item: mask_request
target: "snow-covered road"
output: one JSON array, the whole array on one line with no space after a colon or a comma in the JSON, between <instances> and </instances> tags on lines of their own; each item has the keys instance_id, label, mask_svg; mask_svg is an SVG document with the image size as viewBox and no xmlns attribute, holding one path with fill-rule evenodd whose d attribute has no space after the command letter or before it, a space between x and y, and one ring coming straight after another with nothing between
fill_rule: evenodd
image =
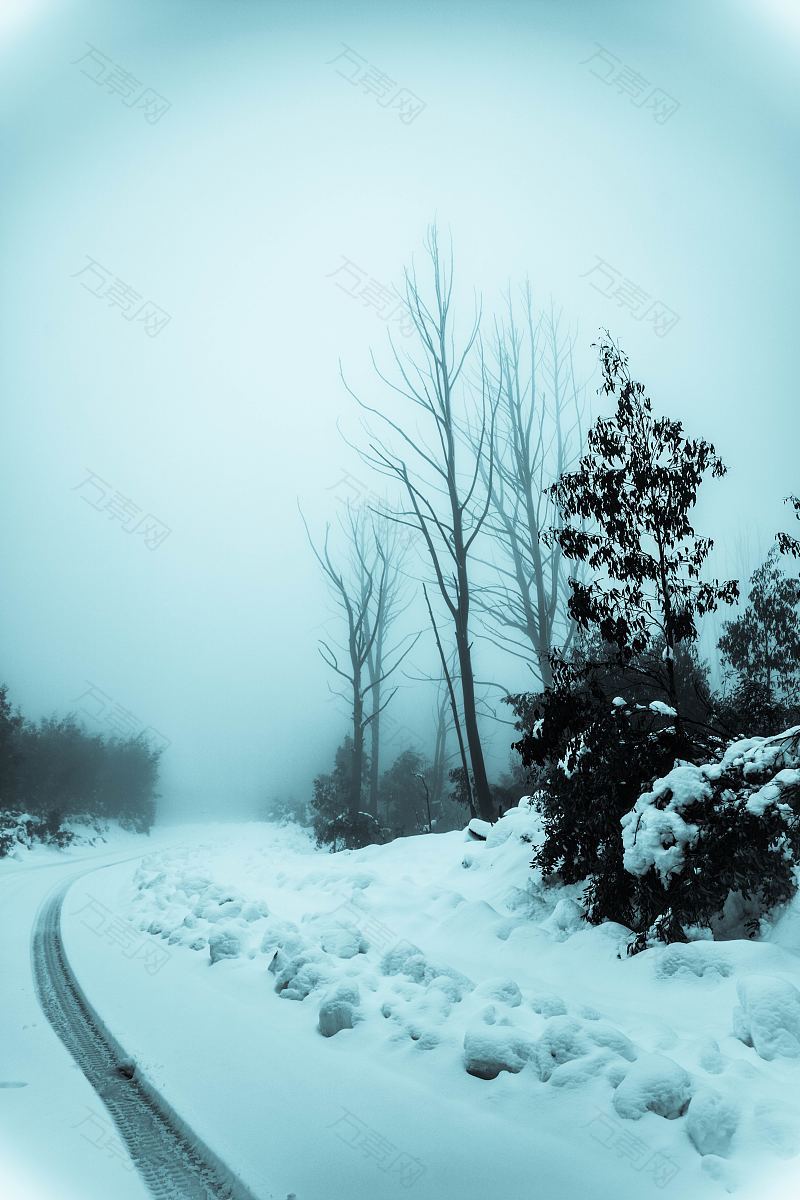
<instances>
[{"instance_id":1,"label":"snow-covered road","mask_svg":"<svg viewBox=\"0 0 800 1200\"><path fill-rule=\"evenodd\" d=\"M124 1047L110 1035L80 987L66 958L61 933L61 916L64 897L72 883L57 884L40 908L33 934L32 963L38 997L47 1018L107 1109L125 1146L115 1144L123 1163L125 1151L154 1196L166 1200L206 1200L210 1196L224 1200L254 1200L251 1193L218 1161L162 1099L132 1063ZM106 1147L104 1118L96 1118L82 1127Z\"/></svg>"},{"instance_id":2,"label":"snow-covered road","mask_svg":"<svg viewBox=\"0 0 800 1200\"><path fill-rule=\"evenodd\" d=\"M492 845L466 842L456 833L334 855L320 854L300 831L264 826L210 826L117 843L117 852L96 849L0 865L0 1197L16 1200L143 1200L150 1195L224 1197L225 1185L196 1190L196 1178L176 1183L136 1119L128 1130L142 1175L126 1148L117 1098L126 1096L131 1081L116 1071L119 1049L89 1072L105 1103L49 1025L36 997L36 921L54 923L59 892L65 894L60 926L67 960L99 1023L178 1116L173 1123L234 1171L257 1200L486 1200L577 1200L653 1200L665 1194L688 1200L716 1200L731 1189L743 1200L796 1196L798 1143L797 1059L760 1056L731 1032L737 981L759 971L777 979L798 978L795 915L788 912L772 941L693 945L617 960L615 927L584 928L565 901L528 888L528 817L522 812L492 832ZM687 1135L687 1121L645 1112L623 1121L613 1104L653 1061L690 1074L698 1096L712 1087L742 1110L730 1157L701 1156ZM519 1041L531 1054L525 1070L479 1079L465 1071L466 1044L477 1038L493 1051ZM323 1038L316 1024L322 997L342 985L361 995L358 1021ZM419 953L406 966L380 945L394 939ZM209 958L211 941L233 946L231 957ZM277 944L286 972L268 971ZM552 1043L553 1065L542 1070L542 1048Z\"/></svg>"},{"instance_id":3,"label":"snow-covered road","mask_svg":"<svg viewBox=\"0 0 800 1200\"><path fill-rule=\"evenodd\" d=\"M98 1146L101 1128L105 1137L116 1137L102 1102L48 1022L37 1000L31 957L31 937L41 905L55 887L68 883L86 871L131 857L128 853L105 854L93 849L78 857L21 865L5 863L0 874L0 1020L3 1032L0 1044L0 1190L5 1200L86 1200L87 1196L112 1196L117 1200L146 1200L151 1195L126 1158Z\"/></svg>"}]
</instances>

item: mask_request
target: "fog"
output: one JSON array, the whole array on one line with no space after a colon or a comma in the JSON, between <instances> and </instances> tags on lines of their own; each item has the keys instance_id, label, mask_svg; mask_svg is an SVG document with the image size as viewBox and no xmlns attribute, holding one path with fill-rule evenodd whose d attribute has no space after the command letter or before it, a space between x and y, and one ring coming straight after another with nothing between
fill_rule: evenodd
<instances>
[{"instance_id":1,"label":"fog","mask_svg":"<svg viewBox=\"0 0 800 1200\"><path fill-rule=\"evenodd\" d=\"M397 285L434 219L454 247L457 307L466 324L480 293L488 328L506 287L530 277L538 302L557 305L578 331L579 369L590 395L597 386L591 345L602 325L620 340L658 408L714 442L730 473L705 487L698 524L718 540L713 565L737 575L743 535L757 560L786 519L782 498L797 488L796 355L798 158L786 149L797 144L800 19L789 1L455 3L386 5L258 0L14 0L0 4L3 116L2 470L3 614L0 678L27 714L82 711L88 719L156 730L166 743L160 788L168 815L242 814L275 793L307 794L347 729L347 708L332 695L316 639L332 630L330 599L303 532L297 500L317 536L351 498L382 489L347 443L361 438L359 415L339 372L371 403L394 404L369 361L389 362L388 322L340 285L345 262L386 286ZM400 729L386 754L412 739L429 748L434 690L411 676L436 672L435 648L427 632L411 654L393 710ZM354 53L425 105L411 121L345 78ZM679 106L666 120L602 77L611 61L641 75ZM137 107L91 77L100 56L154 91L165 111ZM673 314L666 335L606 293L610 270ZM477 639L479 677L522 689L531 679L524 666ZM124 282L153 308L135 321L90 290L99 270ZM93 503L104 487L153 520L136 534ZM492 770L505 766L510 731L487 722ZM424 628L423 611L405 617L406 628Z\"/></svg>"}]
</instances>

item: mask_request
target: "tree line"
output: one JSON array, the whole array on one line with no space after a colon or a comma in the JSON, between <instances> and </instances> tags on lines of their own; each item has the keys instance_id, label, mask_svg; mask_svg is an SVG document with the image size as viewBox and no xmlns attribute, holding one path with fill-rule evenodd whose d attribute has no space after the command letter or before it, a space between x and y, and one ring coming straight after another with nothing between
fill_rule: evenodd
<instances>
[{"instance_id":1,"label":"tree line","mask_svg":"<svg viewBox=\"0 0 800 1200\"><path fill-rule=\"evenodd\" d=\"M142 736L129 739L89 732L73 715L30 720L12 705L6 685L0 685L0 854L9 852L22 818L26 834L64 846L71 840L71 833L61 827L67 819L116 820L125 828L147 833L155 818L160 749L155 748Z\"/></svg>"},{"instance_id":2,"label":"tree line","mask_svg":"<svg viewBox=\"0 0 800 1200\"><path fill-rule=\"evenodd\" d=\"M712 443L685 435L681 422L656 414L643 384L632 377L626 356L605 331L597 347L601 403L614 413L594 420L575 366L576 336L552 306L540 313L528 285L506 300L488 335L479 304L461 336L455 321L453 260L432 228L426 240L426 284L413 266L405 273L405 299L415 329L411 350L392 345L389 369L373 359L379 399L366 399L342 376L362 418L362 435L355 448L388 489L385 503L353 508L316 540L305 524L312 550L338 602L341 638L319 646L352 718L332 771L316 778L313 802L318 837L332 846L358 845L392 836L398 802L389 802L393 778L408 799L403 833L454 827L468 814L490 821L586 732L594 715L618 695L671 731L667 757L696 758L737 735L774 733L800 721L800 587L790 565L800 540L783 531L741 596L737 579L713 580L706 569L714 540L696 533L690 520L702 484L726 474ZM434 751L430 761L406 751L390 767L380 770L381 726L420 630L393 640L398 618L411 602L418 586L437 653ZM490 783L481 731L484 682L475 675L475 629L480 637L526 662L539 688L507 697L517 725L516 758L506 778ZM723 683L714 691L697 646L703 619L738 603L739 611L723 623L718 643ZM800 500L788 497L790 508L800 518Z\"/></svg>"}]
</instances>

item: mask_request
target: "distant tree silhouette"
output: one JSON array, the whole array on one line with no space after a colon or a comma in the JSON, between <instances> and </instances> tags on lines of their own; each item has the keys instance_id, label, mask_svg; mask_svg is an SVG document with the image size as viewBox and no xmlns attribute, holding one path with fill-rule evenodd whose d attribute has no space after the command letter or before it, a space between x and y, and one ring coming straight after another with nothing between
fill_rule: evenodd
<instances>
[{"instance_id":1,"label":"distant tree silhouette","mask_svg":"<svg viewBox=\"0 0 800 1200\"><path fill-rule=\"evenodd\" d=\"M689 519L705 474L720 477L727 471L710 442L685 437L680 421L655 416L643 384L630 378L627 358L607 335L600 345L603 393L616 399L616 411L610 418L599 418L588 433L588 448L575 471L566 473L550 489L562 516L562 526L550 530L545 539L559 546L567 559L581 563L588 572L585 580L572 578L568 611L581 629L596 628L605 644L613 646L619 664L628 665L660 639L663 645L662 681L666 701L675 709L678 730L682 724L675 666L676 646L697 639L697 619L738 597L737 582L701 581L701 570L714 543L710 538L698 537Z\"/></svg>"}]
</instances>

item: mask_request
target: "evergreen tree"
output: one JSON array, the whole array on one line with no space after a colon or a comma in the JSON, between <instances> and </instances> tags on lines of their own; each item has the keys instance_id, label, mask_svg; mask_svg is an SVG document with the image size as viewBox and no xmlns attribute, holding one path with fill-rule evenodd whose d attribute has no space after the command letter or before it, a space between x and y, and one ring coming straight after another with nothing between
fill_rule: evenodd
<instances>
[{"instance_id":1,"label":"evergreen tree","mask_svg":"<svg viewBox=\"0 0 800 1200\"><path fill-rule=\"evenodd\" d=\"M355 760L352 737L348 734L336 751L333 772L320 774L313 781L312 822L318 846L328 845L334 853L338 849L361 847L381 840L381 831L377 821L371 814L351 808L354 785L352 775ZM366 781L369 767L369 760L365 755L361 761L362 788Z\"/></svg>"},{"instance_id":2,"label":"evergreen tree","mask_svg":"<svg viewBox=\"0 0 800 1200\"><path fill-rule=\"evenodd\" d=\"M424 775L426 766L423 756L413 749L408 748L401 752L381 777L379 792L379 802L386 824L393 834L401 836L421 832L427 821Z\"/></svg>"},{"instance_id":3,"label":"evergreen tree","mask_svg":"<svg viewBox=\"0 0 800 1200\"><path fill-rule=\"evenodd\" d=\"M800 582L783 574L777 549L773 548L766 560L753 574L746 608L739 617L725 623L718 646L729 678L733 683L732 693L720 703L720 716L723 721L735 723L735 732L777 733L799 716L797 699L800 695Z\"/></svg>"},{"instance_id":4,"label":"evergreen tree","mask_svg":"<svg viewBox=\"0 0 800 1200\"><path fill-rule=\"evenodd\" d=\"M551 530L547 538L561 548L566 558L584 564L583 580L570 579L569 613L581 629L596 628L605 643L614 647L618 663L626 666L661 640L664 660L659 670L666 700L675 709L678 732L683 733L675 665L676 647L697 638L697 619L739 596L736 582L701 581L701 570L713 545L711 538L698 537L689 519L705 474L721 478L727 469L706 440L686 438L681 421L655 416L643 384L630 378L627 358L607 336L599 348L603 382L600 392L617 400L614 416L598 419L587 436L588 448L575 471L565 473L551 489L562 516L562 527Z\"/></svg>"}]
</instances>

